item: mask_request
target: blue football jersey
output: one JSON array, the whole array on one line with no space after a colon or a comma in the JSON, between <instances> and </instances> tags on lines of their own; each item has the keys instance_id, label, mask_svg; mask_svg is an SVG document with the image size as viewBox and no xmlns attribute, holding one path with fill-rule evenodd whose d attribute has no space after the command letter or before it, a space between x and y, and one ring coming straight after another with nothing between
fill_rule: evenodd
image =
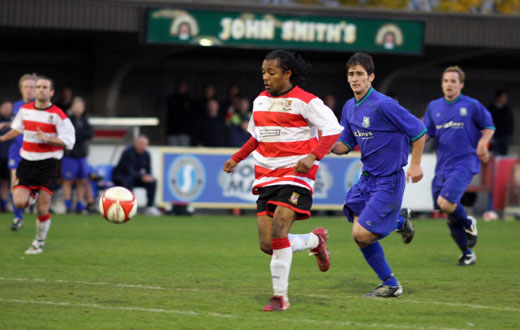
<instances>
[{"instance_id":1,"label":"blue football jersey","mask_svg":"<svg viewBox=\"0 0 520 330\"><path fill-rule=\"evenodd\" d=\"M462 94L453 101L448 101L444 97L431 101L427 108L424 120L429 136L436 139L437 149L437 158L436 173L440 173L447 172L462 164L468 166L474 174L479 173L480 169L480 162L476 153L476 149L478 142L482 135L481 130L486 129L495 129L490 112L478 101Z\"/></svg>"},{"instance_id":2,"label":"blue football jersey","mask_svg":"<svg viewBox=\"0 0 520 330\"><path fill-rule=\"evenodd\" d=\"M358 144L361 152L361 160L366 171L370 174L376 176L388 176L401 170L407 164L409 152L410 143L422 137L427 132L424 124L416 117L390 97L378 92L371 87L363 98L358 101L354 98L347 101L343 107L341 125L345 128L338 139L352 150Z\"/></svg>"},{"instance_id":3,"label":"blue football jersey","mask_svg":"<svg viewBox=\"0 0 520 330\"><path fill-rule=\"evenodd\" d=\"M10 144L9 153L9 159L13 159L21 157L20 156L20 149L22 148L23 142L23 134L21 134L14 138L11 145ZM15 117L21 107L26 103L22 98L14 103L13 104L13 118Z\"/></svg>"}]
</instances>

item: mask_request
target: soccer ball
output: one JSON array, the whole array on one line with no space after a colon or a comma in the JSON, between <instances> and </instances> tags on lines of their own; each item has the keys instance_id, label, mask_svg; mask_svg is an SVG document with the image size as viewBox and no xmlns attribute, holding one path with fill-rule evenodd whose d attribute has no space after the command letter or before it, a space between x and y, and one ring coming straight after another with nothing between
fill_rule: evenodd
<instances>
[{"instance_id":1,"label":"soccer ball","mask_svg":"<svg viewBox=\"0 0 520 330\"><path fill-rule=\"evenodd\" d=\"M99 210L102 216L108 221L112 223L119 224L127 222L136 214L137 208L137 202L134 195L131 191L123 187L117 186L109 189L104 192L99 201Z\"/></svg>"}]
</instances>

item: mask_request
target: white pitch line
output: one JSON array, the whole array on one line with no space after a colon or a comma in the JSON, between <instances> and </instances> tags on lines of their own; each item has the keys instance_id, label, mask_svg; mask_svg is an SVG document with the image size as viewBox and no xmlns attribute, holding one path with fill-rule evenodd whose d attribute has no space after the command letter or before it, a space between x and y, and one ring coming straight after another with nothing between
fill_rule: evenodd
<instances>
[{"instance_id":1,"label":"white pitch line","mask_svg":"<svg viewBox=\"0 0 520 330\"><path fill-rule=\"evenodd\" d=\"M265 322L266 319L262 317L240 316L229 314L225 314L214 312L201 312L195 311L151 308L124 306L111 306L96 304L61 302L18 299L8 299L0 297L0 302L26 304L34 304L54 306L91 308L109 310L133 311L182 315L195 316L207 316L219 318L251 320L252 319L259 320ZM308 319L295 319L285 318L276 318L276 321L301 324L301 323L316 324L321 326L325 325L338 326L354 326L380 328L407 329L443 330L461 330L457 328L422 327L388 324L367 323L334 321L323 321Z\"/></svg>"},{"instance_id":2,"label":"white pitch line","mask_svg":"<svg viewBox=\"0 0 520 330\"><path fill-rule=\"evenodd\" d=\"M201 292L210 293L221 293L221 291L215 290L202 290L194 288L173 288L157 286L142 285L102 282L78 281L56 280L48 280L37 278L33 279L21 278L10 278L0 277L0 281L40 282L50 282L66 284L73 284L118 287L169 291ZM503 311L520 312L520 309L509 307L500 307L480 305L431 301L423 301L413 300L406 298L400 298L395 300L401 303L428 304L432 304L455 307L479 309ZM330 298L331 295L306 294L292 293L293 296L313 297L322 298ZM355 299L368 299L358 296L341 295L342 298ZM379 300L382 301L387 301L383 299L372 299L375 301Z\"/></svg>"}]
</instances>

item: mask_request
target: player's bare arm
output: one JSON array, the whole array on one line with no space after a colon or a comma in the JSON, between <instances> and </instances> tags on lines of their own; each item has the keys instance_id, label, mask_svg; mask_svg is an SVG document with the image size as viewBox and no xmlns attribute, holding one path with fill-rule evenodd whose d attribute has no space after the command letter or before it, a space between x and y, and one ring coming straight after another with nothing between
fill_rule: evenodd
<instances>
[{"instance_id":1,"label":"player's bare arm","mask_svg":"<svg viewBox=\"0 0 520 330\"><path fill-rule=\"evenodd\" d=\"M426 135L423 135L422 137L412 143L412 157L408 171L407 169L406 178L407 182L409 182L409 178L411 178L413 183L419 182L423 178L423 174L421 166L421 160L426 139Z\"/></svg>"},{"instance_id":2,"label":"player's bare arm","mask_svg":"<svg viewBox=\"0 0 520 330\"><path fill-rule=\"evenodd\" d=\"M12 129L5 134L1 136L0 137L0 143L2 143L4 142L12 139L19 135L23 134L22 133L14 129Z\"/></svg>"},{"instance_id":3,"label":"player's bare arm","mask_svg":"<svg viewBox=\"0 0 520 330\"><path fill-rule=\"evenodd\" d=\"M485 163L489 160L489 156L488 147L490 141L495 131L492 129L486 129L482 130L482 136L479 141L477 147L477 155L482 162Z\"/></svg>"},{"instance_id":4,"label":"player's bare arm","mask_svg":"<svg viewBox=\"0 0 520 330\"><path fill-rule=\"evenodd\" d=\"M331 149L331 152L338 155L343 155L348 153L349 151L350 153L350 149L348 146L341 142L336 142Z\"/></svg>"},{"instance_id":5,"label":"player's bare arm","mask_svg":"<svg viewBox=\"0 0 520 330\"><path fill-rule=\"evenodd\" d=\"M66 144L60 139L56 137L50 137L39 128L38 129L38 133L37 131L38 138L42 141L46 143L54 146L66 148Z\"/></svg>"}]
</instances>

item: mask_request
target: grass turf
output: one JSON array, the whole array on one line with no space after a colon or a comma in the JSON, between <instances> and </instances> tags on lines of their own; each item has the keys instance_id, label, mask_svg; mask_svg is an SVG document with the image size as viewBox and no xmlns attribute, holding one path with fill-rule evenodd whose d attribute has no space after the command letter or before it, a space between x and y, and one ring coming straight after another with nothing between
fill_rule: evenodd
<instances>
[{"instance_id":1,"label":"grass turf","mask_svg":"<svg viewBox=\"0 0 520 330\"><path fill-rule=\"evenodd\" d=\"M399 235L395 233L381 241L390 264L404 288L403 297L394 299L368 299L361 296L375 288L379 281L351 239L351 226L341 217L314 217L309 220L296 222L291 233L306 233L318 226L328 227L330 233L331 269L324 274L318 270L315 259L302 252L294 254L290 279L291 310L281 313L268 313L260 311L272 294L269 266L270 256L261 253L258 247L255 217L207 216L179 217L138 217L123 225L108 224L99 216L54 216L44 254L26 257L23 253L35 235L34 215L27 215L25 227L19 232L9 231L11 216L4 214L0 216L0 289L0 329L212 329L321 328L470 329L512 329L520 327L520 304L517 282L520 275L519 222L479 222L479 240L475 250L478 258L476 266L455 267L460 252L450 238L447 226L440 220L418 220L414 222L417 232L411 245L404 245Z\"/></svg>"}]
</instances>

